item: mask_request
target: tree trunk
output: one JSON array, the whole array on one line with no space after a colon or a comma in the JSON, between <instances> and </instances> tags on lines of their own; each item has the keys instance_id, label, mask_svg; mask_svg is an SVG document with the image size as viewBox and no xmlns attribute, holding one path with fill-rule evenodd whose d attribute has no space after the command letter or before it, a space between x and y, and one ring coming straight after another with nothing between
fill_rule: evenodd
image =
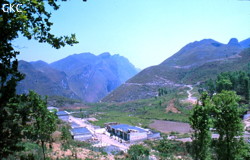
<instances>
[{"instance_id":1,"label":"tree trunk","mask_svg":"<svg viewBox=\"0 0 250 160\"><path fill-rule=\"evenodd\" d=\"M44 160L46 159L45 154L45 150L44 141L41 141L42 143L43 156Z\"/></svg>"}]
</instances>

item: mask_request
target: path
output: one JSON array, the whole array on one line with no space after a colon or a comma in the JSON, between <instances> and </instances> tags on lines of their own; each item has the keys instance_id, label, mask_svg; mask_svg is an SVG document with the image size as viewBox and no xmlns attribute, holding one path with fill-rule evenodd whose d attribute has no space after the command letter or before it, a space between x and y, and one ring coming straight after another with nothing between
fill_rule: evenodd
<instances>
[{"instance_id":1,"label":"path","mask_svg":"<svg viewBox=\"0 0 250 160\"><path fill-rule=\"evenodd\" d=\"M100 142L101 143L99 143L94 146L109 146L111 145L119 147L121 150L125 151L129 148L129 144L127 144L119 142L116 140L112 138L112 139L106 134L101 134L97 133L99 134L95 134Z\"/></svg>"},{"instance_id":2,"label":"path","mask_svg":"<svg viewBox=\"0 0 250 160\"><path fill-rule=\"evenodd\" d=\"M191 92L193 89L194 88L190 85L188 85L186 86L190 88L191 89L187 90L188 95L188 99L191 99L192 95Z\"/></svg>"},{"instance_id":3,"label":"path","mask_svg":"<svg viewBox=\"0 0 250 160\"><path fill-rule=\"evenodd\" d=\"M188 96L187 99L184 101L190 102L188 103L196 104L197 100L197 98L196 97L192 97L192 93L191 92L193 89L192 85L184 85L190 89L188 90L187 91Z\"/></svg>"}]
</instances>

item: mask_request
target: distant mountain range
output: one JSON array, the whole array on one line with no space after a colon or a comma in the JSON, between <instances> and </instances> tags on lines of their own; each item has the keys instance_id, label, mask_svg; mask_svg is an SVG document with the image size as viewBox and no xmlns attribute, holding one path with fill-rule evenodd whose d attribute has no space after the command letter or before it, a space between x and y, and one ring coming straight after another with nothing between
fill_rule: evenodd
<instances>
[{"instance_id":1,"label":"distant mountain range","mask_svg":"<svg viewBox=\"0 0 250 160\"><path fill-rule=\"evenodd\" d=\"M118 102L131 101L133 100L150 98L156 96L159 88L173 88L182 86L186 84L195 84L199 82L202 82L210 78L215 78L219 73L227 71L243 70L247 70L250 63L250 49L248 49L250 46L250 38L240 42L236 38L232 38L228 44L223 44L214 40L210 39L206 39L188 44L175 54L158 65L146 68L142 71L113 91L109 95L105 97L102 101L107 102Z\"/></svg>"},{"instance_id":2,"label":"distant mountain range","mask_svg":"<svg viewBox=\"0 0 250 160\"><path fill-rule=\"evenodd\" d=\"M133 76L138 73L138 69L137 69L124 57L117 55L110 55L110 53L104 53L98 56L90 53L84 53L80 54L75 54L67 57L58 61L48 64L46 62L40 61L33 62L19 61L19 70L26 75L25 79L21 81L17 87L17 93L26 93L30 90L34 90L42 95L47 95L51 96L54 95L63 96L71 98L80 99L86 102L97 102L119 86L127 80Z\"/></svg>"}]
</instances>

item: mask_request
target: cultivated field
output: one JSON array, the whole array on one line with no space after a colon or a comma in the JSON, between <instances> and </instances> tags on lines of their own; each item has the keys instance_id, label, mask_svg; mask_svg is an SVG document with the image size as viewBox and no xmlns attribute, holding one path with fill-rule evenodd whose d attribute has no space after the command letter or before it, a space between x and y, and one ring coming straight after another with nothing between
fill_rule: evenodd
<instances>
[{"instance_id":1,"label":"cultivated field","mask_svg":"<svg viewBox=\"0 0 250 160\"><path fill-rule=\"evenodd\" d=\"M176 132L183 133L190 133L192 130L189 124L188 123L178 122L169 121L159 120L155 120L154 122L149 125L149 127L155 129L164 133Z\"/></svg>"}]
</instances>

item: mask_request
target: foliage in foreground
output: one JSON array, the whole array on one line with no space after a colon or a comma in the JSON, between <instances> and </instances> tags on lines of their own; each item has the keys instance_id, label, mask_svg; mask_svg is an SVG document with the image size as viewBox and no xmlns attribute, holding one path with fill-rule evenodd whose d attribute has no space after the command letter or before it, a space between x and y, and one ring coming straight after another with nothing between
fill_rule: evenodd
<instances>
[{"instance_id":1,"label":"foliage in foreground","mask_svg":"<svg viewBox=\"0 0 250 160\"><path fill-rule=\"evenodd\" d=\"M193 155L194 159L198 160L202 160L211 159L212 152L212 148L214 151L213 158L217 159L226 160L231 160L249 158L249 149L247 145L243 140L242 135L244 130L242 125L241 118L240 118L244 111L238 104L239 98L234 91L222 91L222 92L215 95L210 99L207 93L204 93L201 98L201 105L198 104L194 107L193 112L190 118L190 126L194 129L193 142ZM212 147L211 142L211 133L210 128L213 128L219 135L219 140L214 140L216 145Z\"/></svg>"},{"instance_id":2,"label":"foliage in foreground","mask_svg":"<svg viewBox=\"0 0 250 160\"><path fill-rule=\"evenodd\" d=\"M7 154L13 153L13 147L19 148L19 150L15 150L15 152L22 150L26 148L22 145L23 140L28 140L35 143L41 145L44 160L45 158L45 152L46 148L45 143L47 142L51 142L51 137L52 133L56 130L56 120L57 118L54 112L49 112L47 109L46 100L34 92L30 91L28 95L20 95L10 99L10 102L6 105L10 108L8 111L8 118L13 118L11 122L7 123L3 122L5 129L8 129L8 134L15 138L16 143L14 145L10 139L5 139L1 141L5 143L2 149L2 154L7 156ZM14 123L16 128L12 128ZM5 133L7 131L1 131Z\"/></svg>"},{"instance_id":3,"label":"foliage in foreground","mask_svg":"<svg viewBox=\"0 0 250 160\"><path fill-rule=\"evenodd\" d=\"M210 129L212 126L212 120L210 116L212 116L210 114L212 106L211 105L210 100L207 94L203 94L201 97L201 105L199 105L197 104L193 109L192 116L191 114L190 120L190 124L194 130L193 137L193 149L195 153L194 155L194 159L200 159L204 160L207 159L211 159L210 144L211 146L211 134Z\"/></svg>"},{"instance_id":4,"label":"foliage in foreground","mask_svg":"<svg viewBox=\"0 0 250 160\"><path fill-rule=\"evenodd\" d=\"M20 53L13 48L13 41L21 35L29 40L33 38L34 39L41 43L48 43L53 47L58 49L59 48L66 45L72 45L77 43L75 35L57 37L50 32L52 24L50 21L51 13L46 11L45 4L46 2L48 7L51 7L55 10L59 9L59 6L56 2L56 0L43 1L39 0L26 1L22 0L11 1L13 6L20 4L19 8L23 12L1 12L0 21L0 96L0 147L0 157L5 157L23 148L16 145L22 140L26 123L31 116L35 121L34 126L38 127L39 132L42 132L44 127L41 121L45 118L41 115L38 116L34 114L29 115L25 112L29 110L25 103L19 104L19 100L24 97L16 96L16 90L17 82L21 81L25 76L18 71L18 61L16 56ZM43 144L43 140L48 138L43 134L39 134L39 138ZM8 4L9 0L0 0L0 7L4 4ZM51 117L45 120L51 121L53 118ZM34 121L30 121L31 125Z\"/></svg>"}]
</instances>

